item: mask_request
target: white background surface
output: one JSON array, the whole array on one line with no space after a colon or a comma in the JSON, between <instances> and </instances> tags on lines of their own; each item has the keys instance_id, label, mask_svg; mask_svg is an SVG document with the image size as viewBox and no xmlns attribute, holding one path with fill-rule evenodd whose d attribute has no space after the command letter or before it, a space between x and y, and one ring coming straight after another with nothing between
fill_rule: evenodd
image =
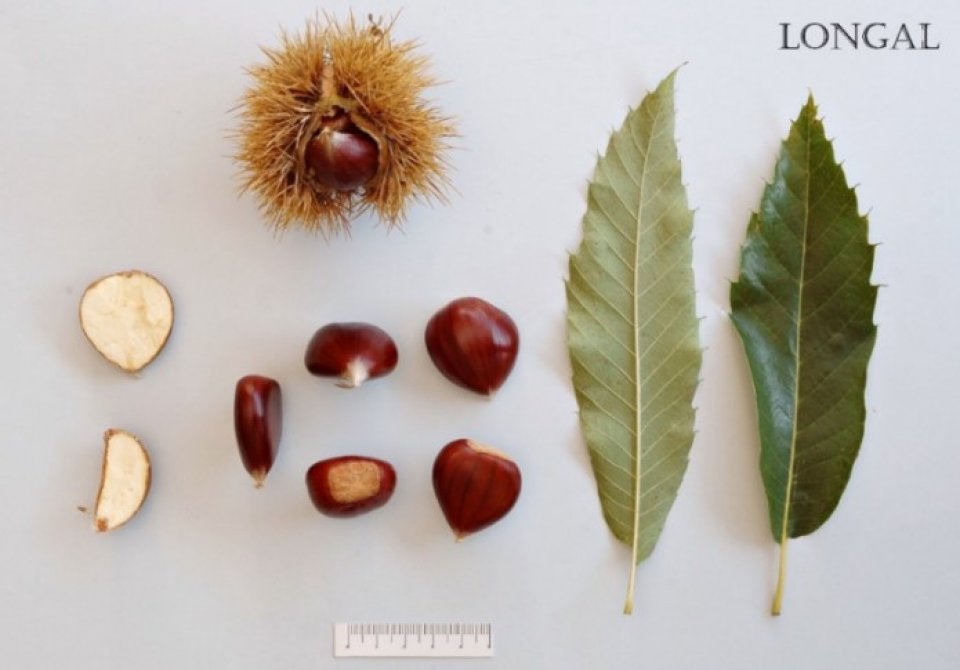
<instances>
[{"instance_id":1,"label":"white background surface","mask_svg":"<svg viewBox=\"0 0 960 670\"><path fill-rule=\"evenodd\" d=\"M2 2L0 8L0 286L5 387L0 404L0 647L6 668L176 668L461 667L465 662L332 661L331 631L334 621L490 620L497 626L497 658L467 663L493 668L958 668L960 451L956 440L960 231L955 209L960 132L957 128L960 13L955 2L737 2L406 3L395 36L420 38L445 84L434 96L460 123L462 138L452 158L458 192L448 206L414 207L403 235L359 220L352 239L327 243L296 231L277 239L262 225L251 197L237 198L230 112L247 84L242 68L261 58L256 45L275 45L280 25L295 29L318 8L311 2ZM696 438L688 473L655 554L639 568L635 616L620 615L630 555L605 528L578 428L564 344L566 254L578 244L586 181L609 132L669 70L686 61L678 82L678 133L691 204L697 207L695 253L704 356ZM869 372L867 436L837 514L815 535L792 543L784 616L768 617L777 560L758 471L755 415L746 362L725 311L749 212L757 205L777 148L810 89L814 92L880 247L876 261L878 341ZM178 318L169 346L139 380L115 372L85 343L75 318L84 285L103 273L132 267L157 273L175 296ZM432 368L422 346L422 327L436 307L464 294L482 295L513 314L524 338L518 367L493 403L454 388ZM447 440L471 436L513 453L526 475L520 503L500 525L457 545L436 507L429 479L433 455ZM315 328L331 320L370 320L394 334L402 363L393 376L349 394L310 377L302 367L303 348ZM140 433L154 456L155 486L139 517L113 535L97 536L75 506L91 503L98 479L102 430L114 425ZM377 513L345 522L318 516L305 496L302 474L314 460L351 451L387 457L401 478L393 501ZM264 490L255 491L238 460L231 426L235 379L252 372L275 376L285 387L286 419L282 452ZM780 21L932 21L940 52L777 52ZM391 14L401 3L354 4L357 13ZM343 16L345 2L322 6Z\"/></svg>"}]
</instances>

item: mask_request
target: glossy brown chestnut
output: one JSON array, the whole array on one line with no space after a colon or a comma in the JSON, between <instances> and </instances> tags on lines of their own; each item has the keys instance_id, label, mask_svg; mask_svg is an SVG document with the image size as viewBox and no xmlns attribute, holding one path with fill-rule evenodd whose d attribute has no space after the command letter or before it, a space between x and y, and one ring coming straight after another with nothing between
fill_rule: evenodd
<instances>
[{"instance_id":1,"label":"glossy brown chestnut","mask_svg":"<svg viewBox=\"0 0 960 670\"><path fill-rule=\"evenodd\" d=\"M515 363L519 346L519 335L515 324L509 315L486 301L475 297L465 297L453 301L434 314L428 323L425 334L425 342L429 355L440 372L455 384L484 395L490 395L504 383Z\"/></svg>"},{"instance_id":2,"label":"glossy brown chestnut","mask_svg":"<svg viewBox=\"0 0 960 670\"><path fill-rule=\"evenodd\" d=\"M326 515L336 517L352 517L385 505L392 495L396 484L396 474L392 465L385 461L369 457L350 455L319 461L310 467L306 474L306 484L310 498L317 510Z\"/></svg>"},{"instance_id":3,"label":"glossy brown chestnut","mask_svg":"<svg viewBox=\"0 0 960 670\"><path fill-rule=\"evenodd\" d=\"M498 521L510 511L518 498L521 487L521 475L518 466L504 454L494 449L467 439L460 439L449 443L438 453L433 468L433 485L439 504L448 523L459 540Z\"/></svg>"},{"instance_id":4,"label":"glossy brown chestnut","mask_svg":"<svg viewBox=\"0 0 960 670\"><path fill-rule=\"evenodd\" d=\"M256 487L261 487L276 458L282 431L282 395L279 383L271 378L255 375L249 375L240 379L236 384L234 414L235 429L240 455L244 466L254 480Z\"/></svg>"},{"instance_id":5,"label":"glossy brown chestnut","mask_svg":"<svg viewBox=\"0 0 960 670\"><path fill-rule=\"evenodd\" d=\"M376 141L353 124L345 113L340 113L325 122L307 145L305 153L305 160L307 168L317 182L330 189L345 192L351 192L369 183L377 173L379 165L379 150Z\"/></svg>"},{"instance_id":6,"label":"glossy brown chestnut","mask_svg":"<svg viewBox=\"0 0 960 670\"><path fill-rule=\"evenodd\" d=\"M345 388L355 388L367 379L381 377L390 373L397 366L398 354L396 344L388 334L377 326L365 323L331 323L316 331L308 345L305 356L305 366L313 375L339 378L338 385Z\"/></svg>"}]
</instances>

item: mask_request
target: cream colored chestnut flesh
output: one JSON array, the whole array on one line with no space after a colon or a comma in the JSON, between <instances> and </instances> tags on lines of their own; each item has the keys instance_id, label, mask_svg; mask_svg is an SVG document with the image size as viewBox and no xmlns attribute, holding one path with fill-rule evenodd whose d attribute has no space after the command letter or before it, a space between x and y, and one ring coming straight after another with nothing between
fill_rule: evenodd
<instances>
[{"instance_id":1,"label":"cream colored chestnut flesh","mask_svg":"<svg viewBox=\"0 0 960 670\"><path fill-rule=\"evenodd\" d=\"M174 317L173 301L165 286L150 274L135 270L108 275L97 280L85 290L80 302L80 322L83 333L97 351L107 360L126 372L136 373L153 361L166 344L172 329Z\"/></svg>"},{"instance_id":2,"label":"cream colored chestnut flesh","mask_svg":"<svg viewBox=\"0 0 960 670\"><path fill-rule=\"evenodd\" d=\"M139 511L149 491L151 482L151 463L147 451L137 437L126 431L117 429L109 429L104 436L104 451L101 474L101 479L94 508L94 528L99 532L109 531L124 525Z\"/></svg>"}]
</instances>

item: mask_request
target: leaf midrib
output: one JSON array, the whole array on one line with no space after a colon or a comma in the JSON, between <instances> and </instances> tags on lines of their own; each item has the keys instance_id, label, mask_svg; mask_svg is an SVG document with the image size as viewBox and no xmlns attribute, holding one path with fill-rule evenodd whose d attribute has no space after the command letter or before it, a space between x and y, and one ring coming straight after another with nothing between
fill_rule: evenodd
<instances>
[{"instance_id":1,"label":"leaf midrib","mask_svg":"<svg viewBox=\"0 0 960 670\"><path fill-rule=\"evenodd\" d=\"M791 510L797 440L799 428L799 403L801 355L801 343L804 287L810 212L810 186L811 180L810 149L811 135L808 121L805 140L804 169L805 184L804 193L804 214L802 230L802 242L798 284L798 296L795 323L795 332L793 412L790 447L788 457L788 467L780 541L781 552L788 539L788 528Z\"/></svg>"},{"instance_id":2,"label":"leaf midrib","mask_svg":"<svg viewBox=\"0 0 960 670\"><path fill-rule=\"evenodd\" d=\"M639 283L639 270L641 259L641 239L645 194L645 187L648 174L648 161L653 140L658 134L656 130L662 107L659 105L651 122L651 129L644 147L643 159L638 186L638 202L636 232L634 247L632 310L634 333L635 403L636 407L635 418L634 450L636 455L634 474L634 497L631 569L628 590L628 598L625 610L632 610L632 600L639 546L639 525L641 514L641 506L642 444L641 440L642 422L642 400L639 301L640 288Z\"/></svg>"}]
</instances>

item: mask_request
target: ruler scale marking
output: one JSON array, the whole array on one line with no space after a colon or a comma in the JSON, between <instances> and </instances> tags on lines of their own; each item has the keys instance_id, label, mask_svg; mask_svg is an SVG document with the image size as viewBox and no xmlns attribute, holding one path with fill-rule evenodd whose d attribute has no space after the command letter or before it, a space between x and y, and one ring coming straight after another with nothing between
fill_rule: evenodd
<instances>
[{"instance_id":1,"label":"ruler scale marking","mask_svg":"<svg viewBox=\"0 0 960 670\"><path fill-rule=\"evenodd\" d=\"M351 622L334 624L334 657L401 657L470 658L493 657L492 624L476 622L398 623Z\"/></svg>"}]
</instances>

